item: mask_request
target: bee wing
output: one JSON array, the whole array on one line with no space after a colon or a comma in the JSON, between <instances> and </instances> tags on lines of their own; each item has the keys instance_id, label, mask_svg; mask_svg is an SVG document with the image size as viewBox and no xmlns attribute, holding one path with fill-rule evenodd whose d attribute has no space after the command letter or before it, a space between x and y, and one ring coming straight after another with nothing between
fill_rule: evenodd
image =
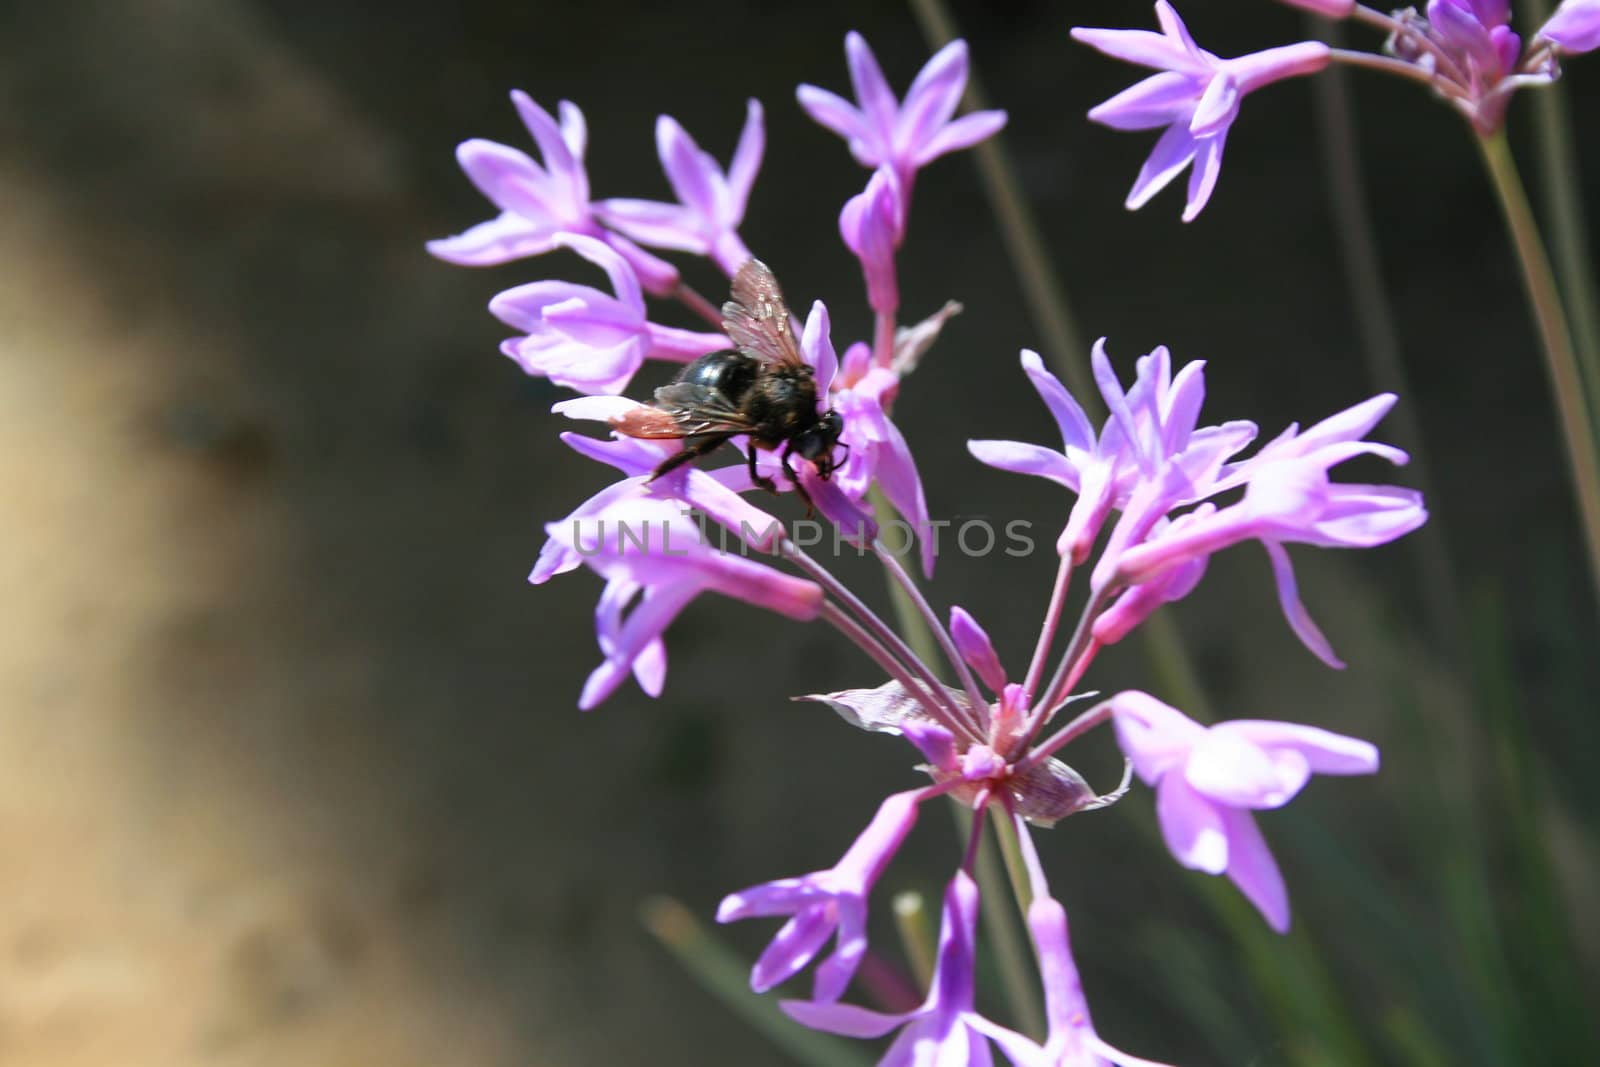
<instances>
[{"instance_id":1,"label":"bee wing","mask_svg":"<svg viewBox=\"0 0 1600 1067\"><path fill-rule=\"evenodd\" d=\"M632 409L622 416L609 420L612 427L625 436L649 439L673 439L711 433L749 433L755 428L753 423L736 409L722 392L714 388L691 382L674 382L656 389L654 405Z\"/></svg>"},{"instance_id":2,"label":"bee wing","mask_svg":"<svg viewBox=\"0 0 1600 1067\"><path fill-rule=\"evenodd\" d=\"M750 259L737 271L732 283L730 300L723 305L724 329L736 348L743 353L766 362L800 367L805 365L791 322L791 316L773 272L760 260Z\"/></svg>"}]
</instances>

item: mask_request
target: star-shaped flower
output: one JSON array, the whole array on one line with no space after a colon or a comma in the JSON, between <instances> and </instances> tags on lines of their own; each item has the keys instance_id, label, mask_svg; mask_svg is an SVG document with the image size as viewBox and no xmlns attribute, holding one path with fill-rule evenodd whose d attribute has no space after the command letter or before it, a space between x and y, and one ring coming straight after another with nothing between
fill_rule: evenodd
<instances>
[{"instance_id":1,"label":"star-shaped flower","mask_svg":"<svg viewBox=\"0 0 1600 1067\"><path fill-rule=\"evenodd\" d=\"M526 333L504 342L501 351L530 373L588 394L620 394L647 357L683 363L728 346L725 335L666 327L649 322L639 280L626 260L605 243L590 237L559 233L552 241L552 247L567 246L606 271L615 295L584 285L553 280L534 282L503 291L490 301L490 311L504 322Z\"/></svg>"},{"instance_id":2,"label":"star-shaped flower","mask_svg":"<svg viewBox=\"0 0 1600 1067\"><path fill-rule=\"evenodd\" d=\"M976 144L1000 130L1007 120L1004 111L982 111L951 121L968 79L968 50L964 41L953 41L933 56L917 75L903 102L897 101L873 53L861 35L853 31L846 36L846 56L856 100L855 105L817 86L801 85L796 92L800 104L815 121L844 138L857 162L872 169L888 165L908 196L916 171L940 156Z\"/></svg>"},{"instance_id":3,"label":"star-shaped flower","mask_svg":"<svg viewBox=\"0 0 1600 1067\"><path fill-rule=\"evenodd\" d=\"M1192 163L1183 221L1192 221L1208 202L1218 179L1227 135L1245 95L1272 82L1321 70L1330 62L1330 49L1319 42L1304 42L1224 60L1198 47L1170 3L1160 0L1154 5L1162 33L1136 30L1073 28L1072 37L1108 55L1160 71L1089 111L1090 119L1120 130L1165 129L1127 196L1126 207L1137 210Z\"/></svg>"},{"instance_id":4,"label":"star-shaped flower","mask_svg":"<svg viewBox=\"0 0 1600 1067\"><path fill-rule=\"evenodd\" d=\"M738 234L766 143L761 103L751 98L747 106L747 121L727 172L699 146L675 119L664 115L657 120L656 139L661 163L679 203L672 204L640 199L610 199L595 205L596 212L607 224L643 244L711 257L730 278L752 256Z\"/></svg>"},{"instance_id":5,"label":"star-shaped flower","mask_svg":"<svg viewBox=\"0 0 1600 1067\"><path fill-rule=\"evenodd\" d=\"M455 236L428 242L428 250L438 258L463 266L492 266L545 253L557 247L560 234L578 234L604 241L627 260L649 292L668 294L678 282L677 269L600 225L591 209L589 183L584 161L588 133L582 112L568 101L559 102L560 124L526 94L515 90L511 99L543 156L543 165L517 149L481 138L464 141L457 149L458 162L471 181L502 213Z\"/></svg>"},{"instance_id":6,"label":"star-shaped flower","mask_svg":"<svg viewBox=\"0 0 1600 1067\"><path fill-rule=\"evenodd\" d=\"M837 935L836 951L815 970L814 999L820 1002L835 1002L845 991L867 950L867 899L871 890L915 823L921 790L895 794L884 800L872 821L833 868L758 885L727 896L717 911L718 922L782 915L791 916L753 967L750 986L759 994L788 979L810 963L830 937Z\"/></svg>"},{"instance_id":7,"label":"star-shaped flower","mask_svg":"<svg viewBox=\"0 0 1600 1067\"><path fill-rule=\"evenodd\" d=\"M659 638L675 617L702 592L712 591L803 622L819 614L824 594L818 585L734 554L720 551L708 543L681 503L669 500L626 497L577 522L548 524L545 532L608 581L596 611L597 639L605 659L587 680L578 706L587 711L609 697L630 673L636 674L644 691L658 696L665 671L665 654Z\"/></svg>"},{"instance_id":8,"label":"star-shaped flower","mask_svg":"<svg viewBox=\"0 0 1600 1067\"><path fill-rule=\"evenodd\" d=\"M990 1067L993 1061L989 1043L993 1041L1016 1067L1046 1067L1034 1042L979 1015L975 1010L974 959L979 891L969 874L959 870L945 894L938 957L928 996L921 1006L907 1013L885 1013L846 1004L798 1001L781 1001L782 1010L805 1026L851 1037L877 1038L897 1029L901 1031L879 1064L894 1067Z\"/></svg>"},{"instance_id":9,"label":"star-shaped flower","mask_svg":"<svg viewBox=\"0 0 1600 1067\"><path fill-rule=\"evenodd\" d=\"M652 473L658 465L682 446L676 441L642 440L620 435L606 441L570 432L561 434L561 440L580 454L616 468L626 476L596 493L555 525L569 529L600 514L619 501L629 498L675 499L709 517L753 549L767 552L783 527L776 518L749 503L739 494L753 489L745 463L708 471L687 464L656 479ZM548 538L528 579L538 585L581 565L584 557L574 549L571 538ZM609 420L641 405L627 397L581 397L555 404L553 411L575 418Z\"/></svg>"},{"instance_id":10,"label":"star-shaped flower","mask_svg":"<svg viewBox=\"0 0 1600 1067\"><path fill-rule=\"evenodd\" d=\"M1226 873L1276 931L1286 932L1291 919L1283 878L1250 811L1282 807L1301 790L1313 774L1348 775L1376 773L1379 765L1378 750L1368 742L1308 726L1264 720L1234 720L1207 728L1146 693L1128 690L1112 699L1118 740L1142 781L1157 788L1157 815L1169 850L1186 867L1215 875Z\"/></svg>"},{"instance_id":11,"label":"star-shaped flower","mask_svg":"<svg viewBox=\"0 0 1600 1067\"><path fill-rule=\"evenodd\" d=\"M968 449L980 461L998 469L1044 477L1078 494L1057 548L1078 563L1087 558L1109 513L1130 507L1137 489L1145 487L1143 509L1164 511L1208 496L1223 461L1249 443L1256 433L1255 424L1241 420L1204 428L1196 426L1204 396L1203 361L1189 362L1174 375L1169 351L1163 345L1137 361L1135 383L1125 392L1112 369L1103 338L1095 344L1091 359L1094 375L1110 414L1098 435L1077 402L1034 352L1023 350L1022 367L1057 423L1063 441L1060 451L1024 442L971 440Z\"/></svg>"},{"instance_id":12,"label":"star-shaped flower","mask_svg":"<svg viewBox=\"0 0 1600 1067\"><path fill-rule=\"evenodd\" d=\"M1428 514L1418 491L1396 486L1331 483L1328 468L1366 453L1403 465L1407 454L1391 446L1362 439L1395 402L1393 394L1382 394L1317 423L1302 434L1294 425L1252 457L1229 467L1209 490L1215 494L1243 483L1246 488L1242 501L1136 537L1125 530L1115 531L1093 577L1097 589L1119 582L1139 583L1248 539L1259 540L1269 555L1286 619L1305 645L1332 667L1344 666L1301 603L1285 543L1305 543L1328 547L1373 547L1390 542L1424 524Z\"/></svg>"}]
</instances>

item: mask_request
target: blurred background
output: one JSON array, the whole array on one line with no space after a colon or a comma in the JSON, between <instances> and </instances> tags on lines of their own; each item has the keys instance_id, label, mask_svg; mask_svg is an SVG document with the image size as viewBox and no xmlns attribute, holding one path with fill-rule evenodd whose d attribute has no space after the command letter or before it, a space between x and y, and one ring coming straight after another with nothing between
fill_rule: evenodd
<instances>
[{"instance_id":1,"label":"blurred background","mask_svg":"<svg viewBox=\"0 0 1600 1067\"><path fill-rule=\"evenodd\" d=\"M725 891L832 864L886 792L917 784L906 747L787 697L880 680L836 635L704 598L673 626L667 693L654 702L630 687L586 716L574 701L594 662L591 574L525 586L543 528L611 478L558 444L554 389L500 357L487 299L512 283L589 271L571 256L472 272L430 260L421 245L489 216L452 157L456 142L477 135L529 148L505 94L577 101L589 118L595 195L665 198L651 125L666 110L725 161L752 95L767 104L769 148L742 234L800 305L827 300L840 346L871 329L857 267L836 236L837 210L868 176L792 102L797 82L845 91L844 32L862 30L901 91L932 49L900 4L340 3L168 0L34 4L0 4L0 881L0 1064L781 1064L794 1062L695 983L638 920L643 900L667 894L707 922ZM1198 222L1181 225L1179 191L1132 215L1119 206L1153 138L1091 127L1083 112L1139 75L1068 40L1069 25L1151 26L1144 2L960 4L955 11L990 99L1012 115L1004 140L1086 338L1106 335L1121 368L1159 342L1208 363L1208 419L1255 418L1270 435L1378 392L1326 182L1356 147L1409 388L1378 436L1426 453L1397 479L1429 491L1428 535L1363 554L1295 551L1304 597L1350 668L1329 672L1287 630L1259 550L1223 554L1193 597L1170 610L1214 715L1299 720L1375 740L1386 761L1376 780L1318 780L1294 809L1263 818L1297 908L1293 935L1271 936L1224 883L1177 868L1156 839L1149 791L1040 835L1103 1038L1143 1055L1190 1064L1573 1063L1592 1053L1600 890L1596 620L1544 372L1499 219L1464 125L1413 85L1355 78L1353 141L1314 80L1252 96L1232 134L1220 188ZM935 518L1060 523L1068 497L970 460L967 437L1049 440L1054 430L1015 363L1019 347L1041 345L969 157L955 156L923 173L901 268L908 319L957 298L967 306L903 392L895 415L916 451ZM1048 595L1054 560L947 557L931 596L972 609L1019 671ZM1192 0L1182 10L1202 44L1226 56L1304 34L1299 16L1265 1ZM925 818L883 888L937 893L957 854L950 826ZM1178 699L1133 640L1098 661L1087 683ZM1564 86L1582 131L1600 114L1600 59L1572 61ZM1600 213L1600 138L1575 143L1587 205ZM1092 740L1079 767L1108 787L1119 767L1108 738ZM771 930L753 922L718 934L751 959ZM1532 101L1518 100L1515 147L1532 170ZM846 561L840 570L881 604L881 577ZM688 278L713 295L721 278L691 261Z\"/></svg>"}]
</instances>

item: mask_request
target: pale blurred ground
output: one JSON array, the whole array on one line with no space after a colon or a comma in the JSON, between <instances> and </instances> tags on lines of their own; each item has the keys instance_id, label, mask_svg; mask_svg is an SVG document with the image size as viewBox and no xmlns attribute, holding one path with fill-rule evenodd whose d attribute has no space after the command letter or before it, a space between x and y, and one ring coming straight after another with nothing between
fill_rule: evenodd
<instances>
[{"instance_id":1,"label":"pale blurred ground","mask_svg":"<svg viewBox=\"0 0 1600 1067\"><path fill-rule=\"evenodd\" d=\"M274 477L272 448L227 372L226 339L196 335L178 296L139 287L137 308L107 291L61 237L79 223L41 194L36 178L8 167L1 180L0 266L4 372L0 377L0 474L6 518L0 532L0 886L0 1061L8 1064L507 1063L501 1027L466 985L420 960L414 946L441 937L441 916L425 872L395 840L385 782L348 770L370 741L315 708L364 698L370 665L323 648L318 671L284 671L283 664L310 653L292 619L299 591L273 581L282 564L283 502L262 487ZM224 424L194 428L194 444L173 429L169 381L190 351L216 361L207 388ZM234 714L266 706L301 710L295 721L239 737L213 718L230 705ZM360 850L330 836L320 805L337 796L340 821L360 824ZM300 731L314 731L318 760L286 750ZM276 759L295 764L283 779L264 772ZM249 600L252 618L227 617Z\"/></svg>"},{"instance_id":2,"label":"pale blurred ground","mask_svg":"<svg viewBox=\"0 0 1600 1067\"><path fill-rule=\"evenodd\" d=\"M517 136L502 93L513 85L585 103L612 193L648 158L648 118L659 108L717 115L715 151L725 155L757 74L776 130L753 240L793 266L791 290L855 299L855 278L825 229L859 174L781 98L798 79L843 85L838 42L854 13L773 12L793 50L725 58L727 39L756 40L761 16L724 14L667 56L648 51L684 17L640 10L606 28L609 57L653 56L653 72L617 81L576 45L612 19L604 6L420 5L386 11L226 0L0 6L0 753L0 1065L212 1065L766 1063L780 1060L676 971L634 921L640 898L672 892L706 915L722 891L828 862L888 784L911 783L903 754L787 704L785 695L862 682L829 634L767 627L742 610L690 612L674 630L669 698L657 706L631 693L585 718L571 704L592 659L592 582L522 586L544 523L595 488L595 472L561 453L544 410L557 392L524 381L495 352L485 296L539 268L476 276L429 262L419 242L477 220L478 202L448 158L456 138ZM1079 243L1064 259L1091 332L1117 332L1122 354L1191 334L1213 359L1215 412L1317 417L1366 395L1336 308L1325 249L1292 257L1324 220L1262 194L1285 176L1271 145L1303 100L1258 112L1255 157L1237 148L1210 222L1182 231L1170 198L1132 219L1114 207L1143 147L1107 162L1077 116L1094 91L1062 89L1065 49L1025 27L991 30L991 57L1016 46L1008 103L1039 94L1014 143L1046 217ZM1572 542L1539 379L1503 369L1463 373L1465 340L1514 356L1521 320L1459 296L1510 284L1459 224L1488 208L1470 182L1444 199L1381 199L1410 265L1394 285L1409 309L1425 423L1462 462L1441 472L1473 559L1528 602L1568 604ZM1284 632L1258 558L1219 561L1187 620L1206 677L1243 714L1296 717L1385 740L1383 649L1405 648L1419 689L1459 693L1415 637L1403 555L1297 557L1318 616L1354 669L1330 678ZM931 307L954 295L970 306L903 422L941 489L936 513L1054 515L1061 500L970 469L960 441L1046 420L1015 379L1014 350L1031 337L964 166L920 185L915 299ZM1181 876L1107 817L1051 853L1086 914L1126 930L1135 911L1182 916L1192 904ZM1074 921L1113 1026L1144 1026L1176 1056L1189 1042L1146 998L1147 978L1092 917ZM1555 713L1540 720L1574 900L1592 891L1594 864L1582 833L1595 793L1566 789L1592 728ZM938 598L974 605L1013 659L1036 621L1031 572L956 564ZM1405 868L1386 804L1404 804L1405 764L1374 793L1329 790L1311 804ZM1576 704L1539 670L1562 640L1532 625L1516 629L1529 698L1565 712ZM1277 264L1245 248L1228 270L1210 270L1231 218L1289 242ZM897 6L861 14L905 74L923 48ZM911 850L936 880L948 866L948 840L932 831ZM1390 165L1381 180L1429 183L1432 154L1417 148L1418 174ZM1459 722L1435 721L1442 748L1479 746ZM1059 10L1022 6L1033 25L1060 28ZM1107 687L1136 659L1108 657ZM1453 308L1442 329L1424 301Z\"/></svg>"}]
</instances>

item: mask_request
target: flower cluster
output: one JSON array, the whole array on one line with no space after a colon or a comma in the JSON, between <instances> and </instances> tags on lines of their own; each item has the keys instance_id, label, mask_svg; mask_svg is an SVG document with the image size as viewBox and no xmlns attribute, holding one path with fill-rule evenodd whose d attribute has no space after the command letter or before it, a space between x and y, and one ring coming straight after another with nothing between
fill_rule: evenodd
<instances>
[{"instance_id":1,"label":"flower cluster","mask_svg":"<svg viewBox=\"0 0 1600 1067\"><path fill-rule=\"evenodd\" d=\"M1380 395L1302 430L1293 425L1246 457L1258 429L1244 420L1202 426L1203 364L1176 367L1164 347L1139 358L1125 389L1102 341L1090 358L1107 416L1099 427L1034 352L1022 353L1022 368L1060 429L1060 449L1021 441L971 440L970 452L987 466L1048 479L1074 494L1054 541L1056 578L1026 670L1012 674L977 618L959 606L940 616L884 540L866 502L873 487L918 533L923 574L933 570L928 504L908 443L890 416L903 384L955 307L902 329L896 260L920 168L997 132L1003 113L954 114L967 77L967 47L958 41L936 54L898 101L864 40L852 33L845 46L856 102L804 85L798 100L872 175L838 217L844 245L859 259L875 336L836 351L827 306L816 300L801 323L738 235L764 150L763 110L754 100L726 171L668 116L656 123L657 149L677 202L590 198L582 113L562 102L559 123L522 94L513 98L543 161L485 140L461 145L461 166L502 214L430 249L451 262L483 265L567 249L605 273L611 291L559 280L532 281L495 296L489 310L520 333L502 348L522 368L581 394L556 405L558 414L611 426L611 438L563 433L567 446L621 475L551 525L530 579L537 584L586 566L605 580L594 617L601 662L585 683L578 706L596 708L631 676L652 697L666 684L665 632L690 603L707 591L798 621L824 620L881 669L879 685L809 696L860 729L902 737L915 748L924 785L891 794L835 866L729 894L717 919L786 919L753 968L751 986L765 992L814 966L810 998L782 1003L801 1025L867 1039L895 1034L884 1064L991 1063L994 1046L1014 1065L1145 1065L1097 1036L1069 945L1066 910L1052 894L1031 834L1074 814L1105 808L1125 795L1134 773L1152 788L1166 843L1182 866L1230 878L1277 931L1289 927L1286 886L1251 812L1283 806L1316 774L1372 774L1379 757L1370 744L1307 725L1246 719L1205 726L1147 693L1126 689L1061 722L1096 654L1199 585L1212 554L1248 540L1264 546L1291 629L1324 662L1341 665L1302 604L1285 544L1370 548L1398 538L1427 519L1419 494L1396 486L1334 483L1329 470L1360 454L1405 463L1405 453L1365 438L1395 399ZM1032 889L1028 914L1047 1011L1049 1032L1024 1036L976 1010L978 888L972 863L989 818L979 817L944 898L935 972L920 1006L894 1014L844 1002L866 956L872 895L928 802L941 797L996 816L1018 836ZM1325 65L1329 50L1310 43L1228 61L1198 50L1169 6L1159 4L1163 33L1079 31L1080 40L1163 71L1097 110L1100 119L1129 127L1169 127L1132 198L1140 202L1192 161L1191 213L1208 197L1239 99L1257 86ZM793 537L767 501L795 491L848 542L876 557L943 654L933 665ZM1111 723L1129 766L1121 785L1100 793L1057 755L1071 741ZM644 246L705 257L732 279L733 298L720 313ZM785 414L798 429L777 433L740 404L762 374L803 399ZM621 395L651 360L688 365L647 402ZM674 301L713 328L699 331L654 322L646 296ZM1063 627L1073 575L1089 578L1075 627ZM702 462L723 442L744 450L741 459L716 468Z\"/></svg>"},{"instance_id":2,"label":"flower cluster","mask_svg":"<svg viewBox=\"0 0 1600 1067\"><path fill-rule=\"evenodd\" d=\"M1332 19L1356 18L1387 32L1383 55L1332 48L1318 41L1303 41L1225 60L1199 47L1168 0L1156 0L1156 17L1162 32L1122 29L1074 28L1072 37L1108 55L1158 72L1088 111L1090 119L1119 130L1164 129L1163 133L1140 172L1125 202L1129 210L1141 207L1186 168L1192 167L1183 219L1191 222L1206 205L1217 183L1225 141L1245 95L1279 80L1316 73L1337 62L1383 70L1426 83L1486 137L1501 129L1510 97L1518 88L1547 84L1559 77L1559 58L1600 48L1600 1L1567 0L1526 45L1510 26L1509 0L1427 0L1424 13L1410 7L1388 15L1348 0L1282 0L1289 4Z\"/></svg>"}]
</instances>

